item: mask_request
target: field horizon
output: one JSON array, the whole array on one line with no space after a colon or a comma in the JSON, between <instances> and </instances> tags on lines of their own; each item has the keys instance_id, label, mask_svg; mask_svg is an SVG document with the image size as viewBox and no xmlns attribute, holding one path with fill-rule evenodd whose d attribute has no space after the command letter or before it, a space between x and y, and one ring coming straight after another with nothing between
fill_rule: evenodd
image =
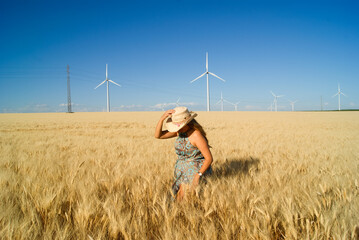
<instances>
[{"instance_id":1,"label":"field horizon","mask_svg":"<svg viewBox=\"0 0 359 240\"><path fill-rule=\"evenodd\" d=\"M174 150L174 139L160 140L154 138L154 130L162 112L109 112L41 113L0 113L0 184L1 188L0 235L3 239L163 239L359 239L359 112L354 111L332 112L327 111L309 112L206 112L198 111L197 121L205 128L214 159L213 165L214 173L186 204L178 204L172 200L171 191L173 168L176 158Z\"/></svg>"}]
</instances>

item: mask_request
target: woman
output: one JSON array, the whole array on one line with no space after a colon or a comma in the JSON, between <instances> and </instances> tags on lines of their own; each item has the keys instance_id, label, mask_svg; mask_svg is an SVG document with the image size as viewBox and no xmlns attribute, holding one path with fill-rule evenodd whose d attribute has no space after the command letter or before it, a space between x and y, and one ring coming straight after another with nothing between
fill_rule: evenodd
<instances>
[{"instance_id":1,"label":"woman","mask_svg":"<svg viewBox=\"0 0 359 240\"><path fill-rule=\"evenodd\" d=\"M186 107L176 107L176 108L166 111L160 119L156 127L155 134L155 138L162 139L172 138L177 136L175 143L175 148L178 158L175 165L174 178L175 180L172 187L173 194L177 196L177 200L182 200L186 191L190 186L195 187L199 184L200 178L212 173L211 164L213 160L206 136L206 134L199 123L194 118L198 115L195 113L189 112ZM166 130L162 130L164 127Z\"/></svg>"}]
</instances>

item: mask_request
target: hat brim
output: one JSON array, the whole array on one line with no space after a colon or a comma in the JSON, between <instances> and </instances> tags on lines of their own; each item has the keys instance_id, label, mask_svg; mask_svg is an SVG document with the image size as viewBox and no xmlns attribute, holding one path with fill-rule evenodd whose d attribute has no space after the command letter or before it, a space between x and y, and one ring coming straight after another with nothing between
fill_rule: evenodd
<instances>
[{"instance_id":1,"label":"hat brim","mask_svg":"<svg viewBox=\"0 0 359 240\"><path fill-rule=\"evenodd\" d=\"M184 122L180 124L174 123L173 124L172 119L173 118L169 117L164 121L164 126L163 124L164 129L170 132L177 132L181 129L197 116L197 113L192 113L190 117Z\"/></svg>"}]
</instances>

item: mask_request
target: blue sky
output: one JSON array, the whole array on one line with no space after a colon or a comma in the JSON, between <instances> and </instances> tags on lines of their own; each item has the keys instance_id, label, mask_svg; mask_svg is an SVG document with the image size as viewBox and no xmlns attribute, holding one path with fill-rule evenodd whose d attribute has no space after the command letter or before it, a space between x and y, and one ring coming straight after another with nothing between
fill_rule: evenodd
<instances>
[{"instance_id":1,"label":"blue sky","mask_svg":"<svg viewBox=\"0 0 359 240\"><path fill-rule=\"evenodd\" d=\"M190 84L192 80L205 71L205 53L209 53L209 71L223 78L226 82L210 77L211 108L218 111L221 106L217 105L222 91L225 99L231 102L239 102L238 111L267 111L274 98L269 91L286 96L278 100L278 109L285 112L291 109L288 99L298 101L295 105L296 110L320 110L322 96L324 109L338 109L338 98L331 98L337 91L337 83L348 97L341 97L342 108L359 109L359 5L357 1L191 1L182 0L172 1L15 1L0 2L0 112L47 112L66 111L67 91L66 65L70 65L71 93L74 111L104 111L106 107L106 86L93 89L105 79L105 65L109 65L109 78L123 86L110 85L111 111L126 111L161 110L160 104L176 102L179 97L181 103L197 111L206 109L206 82L204 78ZM235 108L226 103L224 109L229 111ZM165 110L174 106L168 104Z\"/></svg>"}]
</instances>

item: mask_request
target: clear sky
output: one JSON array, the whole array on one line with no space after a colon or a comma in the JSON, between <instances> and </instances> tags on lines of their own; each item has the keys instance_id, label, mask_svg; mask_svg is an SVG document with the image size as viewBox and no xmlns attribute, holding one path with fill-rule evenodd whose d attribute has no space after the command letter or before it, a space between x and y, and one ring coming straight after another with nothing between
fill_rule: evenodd
<instances>
[{"instance_id":1,"label":"clear sky","mask_svg":"<svg viewBox=\"0 0 359 240\"><path fill-rule=\"evenodd\" d=\"M346 97L341 97L342 109L359 109L359 1L337 1L287 1L199 1L193 0L135 1L24 1L0 1L0 112L46 112L67 111L67 80L66 65L70 65L71 93L74 111L104 111L106 107L106 86L93 89L105 79L105 65L109 65L109 78L123 86L110 85L111 111L161 110L160 104L167 103L166 110L180 97L180 103L195 111L206 110L206 79L202 78L190 85L190 81L205 72L205 53L209 53L209 70L226 80L225 84L214 77L210 77L211 106L213 110L220 110L218 103L222 91L224 98L231 102L240 102L238 106L239 111L267 110L274 99L269 91L285 96L278 99L278 110L289 111L291 107L288 100L299 100L295 105L295 110L311 110L320 109L322 96L324 109L338 109L338 97L333 98L339 84ZM229 111L235 108L226 103L223 108Z\"/></svg>"}]
</instances>

